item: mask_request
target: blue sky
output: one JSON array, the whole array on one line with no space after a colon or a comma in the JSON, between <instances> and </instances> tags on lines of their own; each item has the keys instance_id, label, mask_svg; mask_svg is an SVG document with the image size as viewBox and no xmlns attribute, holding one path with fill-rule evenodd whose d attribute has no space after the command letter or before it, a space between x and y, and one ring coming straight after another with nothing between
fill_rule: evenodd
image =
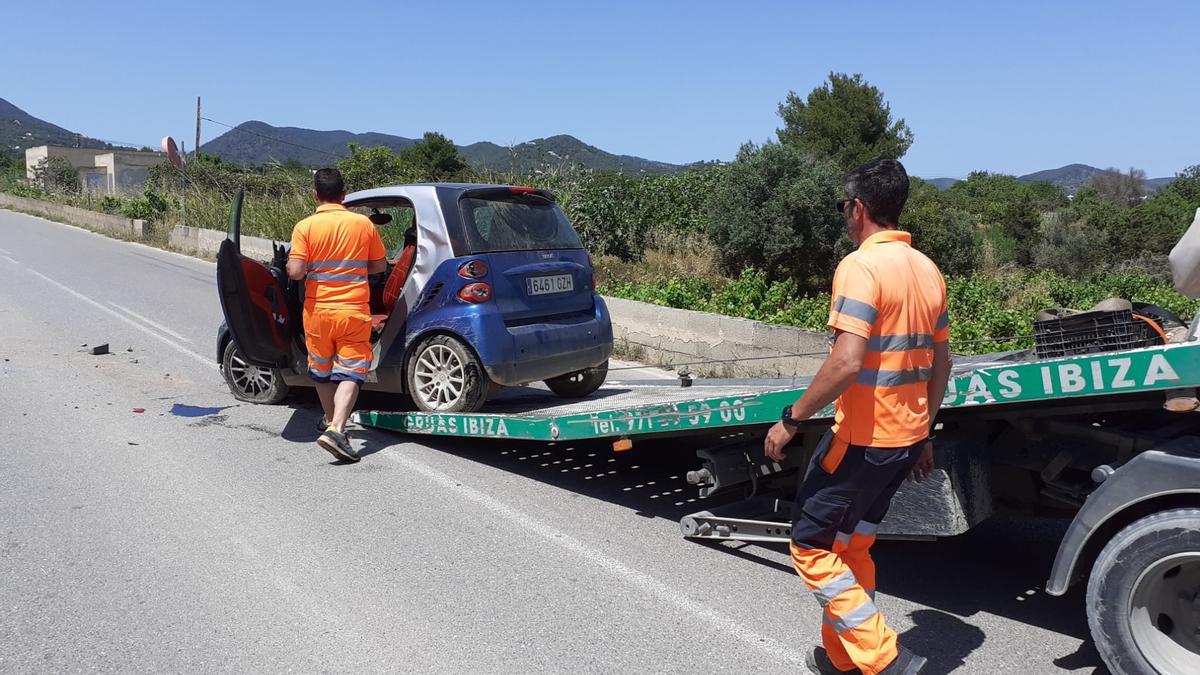
<instances>
[{"instance_id":1,"label":"blue sky","mask_svg":"<svg viewBox=\"0 0 1200 675\"><path fill-rule=\"evenodd\" d=\"M191 140L196 95L203 96L206 116L233 124L254 118L278 125L391 133L411 137L437 129L461 144L484 140L507 144L565 132L611 152L673 162L732 158L742 142L771 139L779 123L775 108L791 89L806 94L832 71L860 73L883 91L895 114L906 119L917 137L904 161L914 175L961 177L974 168L1020 174L1071 163L1144 168L1151 177L1169 175L1200 160L1200 49L1196 49L1200 4L1179 2L840 3L661 1L453 3L276 1L181 3L116 1L15 3L5 10L0 95L36 116L91 136L124 142L153 143L165 133ZM225 130L206 122L203 137L210 139Z\"/></svg>"}]
</instances>

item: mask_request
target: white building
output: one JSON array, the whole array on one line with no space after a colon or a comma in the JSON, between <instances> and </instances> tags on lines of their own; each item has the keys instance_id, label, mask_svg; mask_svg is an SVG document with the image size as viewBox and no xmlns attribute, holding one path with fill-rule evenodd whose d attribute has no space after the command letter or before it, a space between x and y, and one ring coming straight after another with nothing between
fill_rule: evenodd
<instances>
[{"instance_id":1,"label":"white building","mask_svg":"<svg viewBox=\"0 0 1200 675\"><path fill-rule=\"evenodd\" d=\"M102 194L135 194L143 192L150 167L166 161L165 153L158 152L121 150L87 149L44 145L29 148L25 151L27 176L31 180L35 178L35 171L41 162L51 157L63 157L77 170L82 190Z\"/></svg>"}]
</instances>

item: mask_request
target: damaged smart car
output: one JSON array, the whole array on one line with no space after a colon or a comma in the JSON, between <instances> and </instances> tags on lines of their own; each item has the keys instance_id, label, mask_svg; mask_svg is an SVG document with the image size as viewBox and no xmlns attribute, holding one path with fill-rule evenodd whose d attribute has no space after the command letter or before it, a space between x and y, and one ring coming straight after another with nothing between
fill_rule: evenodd
<instances>
[{"instance_id":1,"label":"damaged smart car","mask_svg":"<svg viewBox=\"0 0 1200 675\"><path fill-rule=\"evenodd\" d=\"M374 360L365 389L408 394L419 411L474 412L499 388L542 381L560 397L584 397L596 391L605 380L613 339L607 307L595 288L591 258L552 193L532 188L475 184L420 184L379 188L349 194L344 205L369 216L389 246L388 271L370 278ZM242 202L240 193L235 201L228 235L217 257L218 288L225 320L218 333L217 355L227 384L237 399L258 403L278 403L292 386L309 386L301 321L304 283L289 280L285 272L288 246L276 244L271 263L254 261L240 253Z\"/></svg>"}]
</instances>

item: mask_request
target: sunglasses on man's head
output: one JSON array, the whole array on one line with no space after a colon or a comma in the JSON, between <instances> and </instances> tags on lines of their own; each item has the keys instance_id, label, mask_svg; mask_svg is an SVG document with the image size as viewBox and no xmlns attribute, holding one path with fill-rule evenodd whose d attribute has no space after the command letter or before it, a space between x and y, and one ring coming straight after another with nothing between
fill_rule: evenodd
<instances>
[{"instance_id":1,"label":"sunglasses on man's head","mask_svg":"<svg viewBox=\"0 0 1200 675\"><path fill-rule=\"evenodd\" d=\"M836 208L838 213L845 213L848 206L852 204L855 200L855 198L851 198L847 199L839 200L836 203Z\"/></svg>"}]
</instances>

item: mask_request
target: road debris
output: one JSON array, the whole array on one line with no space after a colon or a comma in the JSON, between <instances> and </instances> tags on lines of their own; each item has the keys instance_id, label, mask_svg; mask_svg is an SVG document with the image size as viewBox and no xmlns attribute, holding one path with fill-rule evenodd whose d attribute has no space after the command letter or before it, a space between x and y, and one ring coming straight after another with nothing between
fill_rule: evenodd
<instances>
[{"instance_id":1,"label":"road debris","mask_svg":"<svg viewBox=\"0 0 1200 675\"><path fill-rule=\"evenodd\" d=\"M110 353L108 343L104 343L90 348L88 351L90 355L104 355Z\"/></svg>"},{"instance_id":2,"label":"road debris","mask_svg":"<svg viewBox=\"0 0 1200 675\"><path fill-rule=\"evenodd\" d=\"M133 408L132 411L134 413L144 413L146 409L142 408Z\"/></svg>"},{"instance_id":3,"label":"road debris","mask_svg":"<svg viewBox=\"0 0 1200 675\"><path fill-rule=\"evenodd\" d=\"M176 403L171 408L170 413L175 416L186 417L203 417L211 415L216 415L230 406L216 407L211 407L195 406Z\"/></svg>"}]
</instances>

